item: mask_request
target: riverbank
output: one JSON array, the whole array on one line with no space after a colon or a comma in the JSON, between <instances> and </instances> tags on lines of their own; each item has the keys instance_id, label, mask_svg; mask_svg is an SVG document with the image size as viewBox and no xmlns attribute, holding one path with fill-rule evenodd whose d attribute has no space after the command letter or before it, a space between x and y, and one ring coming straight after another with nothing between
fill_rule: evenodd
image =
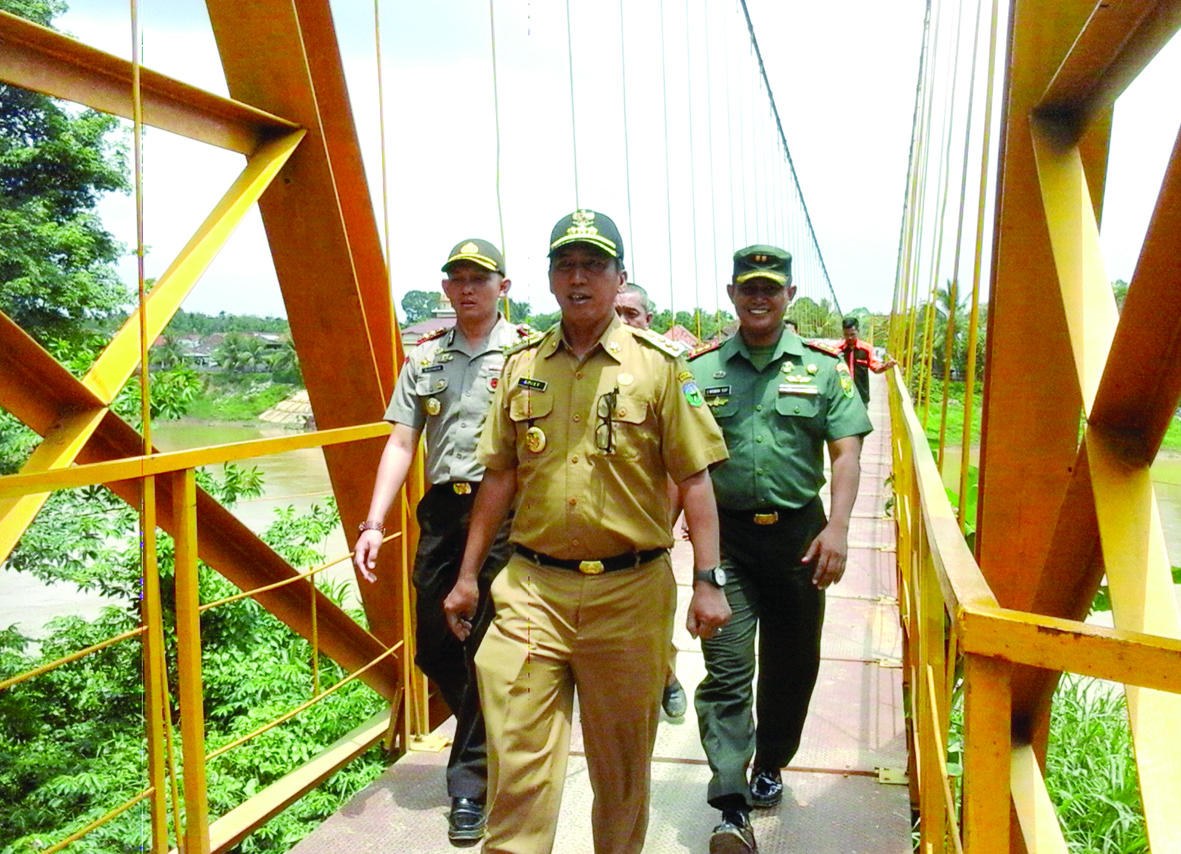
<instances>
[{"instance_id":1,"label":"riverbank","mask_svg":"<svg viewBox=\"0 0 1181 854\"><path fill-rule=\"evenodd\" d=\"M291 380L291 373L246 373L221 371L202 373L202 390L188 405L185 420L204 423L253 422L263 412L299 391L303 386Z\"/></svg>"}]
</instances>

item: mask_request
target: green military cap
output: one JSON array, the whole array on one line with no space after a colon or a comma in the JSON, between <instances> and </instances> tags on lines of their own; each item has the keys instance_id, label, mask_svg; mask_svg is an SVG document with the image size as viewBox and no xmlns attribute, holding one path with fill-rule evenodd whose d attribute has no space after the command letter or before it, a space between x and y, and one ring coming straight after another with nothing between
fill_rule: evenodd
<instances>
[{"instance_id":1,"label":"green military cap","mask_svg":"<svg viewBox=\"0 0 1181 854\"><path fill-rule=\"evenodd\" d=\"M482 239L474 238L462 241L454 246L441 269L445 273L453 263L460 261L469 261L494 272L505 275L505 265L502 255L495 245Z\"/></svg>"},{"instance_id":2,"label":"green military cap","mask_svg":"<svg viewBox=\"0 0 1181 854\"><path fill-rule=\"evenodd\" d=\"M582 243L596 247L622 262L624 255L623 241L615 224L608 216L591 210L581 209L561 218L551 231L549 256L553 256L555 250L571 244Z\"/></svg>"},{"instance_id":3,"label":"green military cap","mask_svg":"<svg viewBox=\"0 0 1181 854\"><path fill-rule=\"evenodd\" d=\"M734 255L733 273L734 283L739 284L754 278L765 278L783 285L787 284L791 278L791 254L784 250L773 246L756 244L739 250Z\"/></svg>"}]
</instances>

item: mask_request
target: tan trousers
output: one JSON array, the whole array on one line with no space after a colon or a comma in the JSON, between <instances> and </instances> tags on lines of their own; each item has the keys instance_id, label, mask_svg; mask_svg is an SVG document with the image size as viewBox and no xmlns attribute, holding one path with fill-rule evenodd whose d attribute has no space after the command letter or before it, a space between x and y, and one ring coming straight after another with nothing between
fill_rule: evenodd
<instances>
[{"instance_id":1,"label":"tan trousers","mask_svg":"<svg viewBox=\"0 0 1181 854\"><path fill-rule=\"evenodd\" d=\"M673 624L676 592L668 555L634 569L588 577L572 571L544 568L515 554L491 587L496 613L475 661L488 738L489 815L484 854L547 854L552 850L567 767L574 694L577 688L590 782L593 790L592 827L596 854L640 854L648 823L650 768Z\"/></svg>"}]
</instances>

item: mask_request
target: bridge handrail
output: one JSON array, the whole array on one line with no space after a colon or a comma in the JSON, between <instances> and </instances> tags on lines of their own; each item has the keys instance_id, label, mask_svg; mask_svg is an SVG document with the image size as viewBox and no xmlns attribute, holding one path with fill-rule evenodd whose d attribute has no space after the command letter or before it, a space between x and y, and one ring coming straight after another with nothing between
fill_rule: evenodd
<instances>
[{"instance_id":1,"label":"bridge handrail","mask_svg":"<svg viewBox=\"0 0 1181 854\"><path fill-rule=\"evenodd\" d=\"M898 549L899 602L905 637L905 680L910 686L912 793L922 814L920 849L938 854L949 850L975 852L1009 850L996 829L1009 826L1010 802L1018 815L1029 852L1036 853L1035 840L1043 841L1042 851L1067 850L1040 769L1029 746L1012 740L1011 681L1014 666L1031 666L1181 694L1181 640L1015 610L1000 606L962 535L925 435L898 367L889 376ZM952 700L961 664L964 699L961 815L957 816L947 779L947 750Z\"/></svg>"},{"instance_id":2,"label":"bridge handrail","mask_svg":"<svg viewBox=\"0 0 1181 854\"><path fill-rule=\"evenodd\" d=\"M178 472L183 470L290 451L335 445L388 435L392 427L385 421L276 437L272 437L176 451L170 451L37 472L19 473L0 477L0 500L48 492Z\"/></svg>"},{"instance_id":3,"label":"bridge handrail","mask_svg":"<svg viewBox=\"0 0 1181 854\"><path fill-rule=\"evenodd\" d=\"M179 678L185 810L183 822L174 801L174 818L178 840L184 838L184 850L224 851L379 740L388 736L399 700L284 778L241 804L211 826L205 796L205 764L317 704L388 657L403 650L400 640L329 688L319 689L318 646L312 643L314 696L290 711L219 748L205 754L203 713L198 721L184 711L201 706L202 689L199 615L210 609L302 581L312 587L310 599L313 638L316 633L316 594L313 576L352 557L350 553L280 581L202 604L197 597L195 504L188 507L186 529L193 537L189 548L177 547L175 572ZM375 423L93 463L64 469L0 476L0 500L125 480L153 481L159 475L177 475L192 484L197 467L291 451L366 440L389 434L389 423ZM157 583L146 585L142 625L0 681L0 692L122 642L141 639L145 646L145 700L169 706L159 675L164 672L163 647L156 639L163 631ZM145 799L152 798L154 822L164 815L167 791L161 770L153 774L149 758L149 785L125 802L43 850L43 854L60 851L103 826ZM144 516L152 530L151 560L144 570L155 573L153 507ZM168 769L175 798L177 776L169 747ZM382 542L401 538L403 531L388 534ZM144 710L150 719L155 710Z\"/></svg>"}]
</instances>

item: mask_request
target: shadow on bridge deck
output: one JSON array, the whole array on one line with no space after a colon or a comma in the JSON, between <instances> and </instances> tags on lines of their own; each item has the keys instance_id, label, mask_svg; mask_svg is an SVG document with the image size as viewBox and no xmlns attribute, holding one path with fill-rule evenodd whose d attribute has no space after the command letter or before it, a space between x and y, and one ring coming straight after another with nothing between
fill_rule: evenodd
<instances>
[{"instance_id":1,"label":"shadow on bridge deck","mask_svg":"<svg viewBox=\"0 0 1181 854\"><path fill-rule=\"evenodd\" d=\"M809 851L813 854L909 854L911 849L908 787L879 783L877 768L905 772L907 762L902 700L901 635L897 612L893 521L882 518L890 470L889 423L885 384L872 374L874 397L869 407L876 431L868 437L862 455L862 480L850 533L850 563L843 581L829 592L820 674L800 752L783 775L787 790L781 806L751 816L761 852ZM417 852L452 852L446 838L447 800L443 774L446 751L409 753L294 849L293 854ZM661 723L653 760L651 817L645 852L704 852L718 815L704 801L709 772L698 737L692 702L685 718ZM555 851L572 854L593 852L589 823L591 800L580 731L576 725ZM690 695L705 673L700 649L683 628L690 587L692 557L687 543L679 541L672 555L680 592L677 628L678 674Z\"/></svg>"}]
</instances>

